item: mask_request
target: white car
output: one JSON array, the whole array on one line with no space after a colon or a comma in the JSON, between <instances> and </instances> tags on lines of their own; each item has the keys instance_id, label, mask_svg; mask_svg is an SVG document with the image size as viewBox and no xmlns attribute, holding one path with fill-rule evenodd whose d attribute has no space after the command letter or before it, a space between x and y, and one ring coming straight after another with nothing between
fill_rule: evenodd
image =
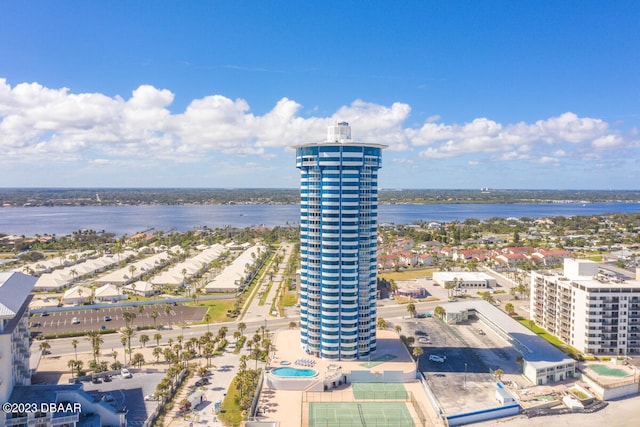
<instances>
[{"instance_id":1,"label":"white car","mask_svg":"<svg viewBox=\"0 0 640 427\"><path fill-rule=\"evenodd\" d=\"M440 363L444 363L446 359L446 356L440 356L432 354L432 355L429 356L429 360L432 361Z\"/></svg>"},{"instance_id":2,"label":"white car","mask_svg":"<svg viewBox=\"0 0 640 427\"><path fill-rule=\"evenodd\" d=\"M423 344L431 344L431 341L426 337L421 337L419 338L418 339L418 343Z\"/></svg>"},{"instance_id":3,"label":"white car","mask_svg":"<svg viewBox=\"0 0 640 427\"><path fill-rule=\"evenodd\" d=\"M72 324L79 324L80 322L79 318L77 317L73 317L71 321Z\"/></svg>"},{"instance_id":4,"label":"white car","mask_svg":"<svg viewBox=\"0 0 640 427\"><path fill-rule=\"evenodd\" d=\"M149 401L154 401L159 400L158 396L157 396L154 394L150 394L146 396L145 396L144 400Z\"/></svg>"},{"instance_id":5,"label":"white car","mask_svg":"<svg viewBox=\"0 0 640 427\"><path fill-rule=\"evenodd\" d=\"M121 374L123 378L132 378L132 374L131 373L128 369L124 368L121 370Z\"/></svg>"}]
</instances>

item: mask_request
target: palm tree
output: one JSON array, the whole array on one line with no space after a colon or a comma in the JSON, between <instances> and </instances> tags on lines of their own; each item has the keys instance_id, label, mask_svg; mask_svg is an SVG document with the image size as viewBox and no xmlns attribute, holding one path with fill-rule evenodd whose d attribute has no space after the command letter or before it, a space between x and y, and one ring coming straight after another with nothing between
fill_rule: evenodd
<instances>
[{"instance_id":1,"label":"palm tree","mask_svg":"<svg viewBox=\"0 0 640 427\"><path fill-rule=\"evenodd\" d=\"M95 363L99 354L100 346L104 341L103 337L101 335L98 331L90 331L86 333L86 339L91 342L92 347L93 351L93 357Z\"/></svg>"},{"instance_id":2,"label":"palm tree","mask_svg":"<svg viewBox=\"0 0 640 427\"><path fill-rule=\"evenodd\" d=\"M446 314L446 310L441 306L437 306L434 310L434 315L439 318L443 320Z\"/></svg>"},{"instance_id":3,"label":"palm tree","mask_svg":"<svg viewBox=\"0 0 640 427\"><path fill-rule=\"evenodd\" d=\"M123 319L125 322L127 328L131 326L130 325L135 318L136 318L136 314L132 312L123 312L122 315Z\"/></svg>"},{"instance_id":4,"label":"palm tree","mask_svg":"<svg viewBox=\"0 0 640 427\"><path fill-rule=\"evenodd\" d=\"M74 371L76 364L77 361L75 360L69 360L67 364L70 369L71 367L71 372L72 378L74 375Z\"/></svg>"},{"instance_id":5,"label":"palm tree","mask_svg":"<svg viewBox=\"0 0 640 427\"><path fill-rule=\"evenodd\" d=\"M152 352L152 354L156 359L156 363L160 362L159 361L160 356L163 354L163 349L160 347L155 347Z\"/></svg>"},{"instance_id":6,"label":"palm tree","mask_svg":"<svg viewBox=\"0 0 640 427\"><path fill-rule=\"evenodd\" d=\"M295 321L291 321L291 323L290 321L288 325L290 330L291 329L292 329L297 327L297 323Z\"/></svg>"},{"instance_id":7,"label":"palm tree","mask_svg":"<svg viewBox=\"0 0 640 427\"><path fill-rule=\"evenodd\" d=\"M455 288L456 287L458 282L458 278L456 277L454 277L453 281L449 281L445 283L445 289L449 290L448 291L448 297L451 297L451 290Z\"/></svg>"},{"instance_id":8,"label":"palm tree","mask_svg":"<svg viewBox=\"0 0 640 427\"><path fill-rule=\"evenodd\" d=\"M121 343L123 347L123 361L126 366L126 350L127 338L126 336L122 336L121 339Z\"/></svg>"},{"instance_id":9,"label":"palm tree","mask_svg":"<svg viewBox=\"0 0 640 427\"><path fill-rule=\"evenodd\" d=\"M46 341L42 341L39 346L39 349L42 353L44 357L52 346Z\"/></svg>"},{"instance_id":10,"label":"palm tree","mask_svg":"<svg viewBox=\"0 0 640 427\"><path fill-rule=\"evenodd\" d=\"M514 307L512 303L509 303L505 304L505 309L508 314L510 314L514 312Z\"/></svg>"},{"instance_id":11,"label":"palm tree","mask_svg":"<svg viewBox=\"0 0 640 427\"><path fill-rule=\"evenodd\" d=\"M77 347L78 343L79 343L77 339L73 339L71 342L71 343L74 348L75 358L77 361Z\"/></svg>"},{"instance_id":12,"label":"palm tree","mask_svg":"<svg viewBox=\"0 0 640 427\"><path fill-rule=\"evenodd\" d=\"M159 333L155 333L153 337L154 341L155 339L158 347L159 346L159 342L162 337L163 336Z\"/></svg>"},{"instance_id":13,"label":"palm tree","mask_svg":"<svg viewBox=\"0 0 640 427\"><path fill-rule=\"evenodd\" d=\"M410 313L411 317L415 317L416 313L416 308L415 304L411 303L409 303L406 308L409 313Z\"/></svg>"},{"instance_id":14,"label":"palm tree","mask_svg":"<svg viewBox=\"0 0 640 427\"><path fill-rule=\"evenodd\" d=\"M130 278L131 282L133 282L134 278L134 274L137 269L135 265L130 265L129 267L129 271L131 275ZM135 290L135 286L133 289Z\"/></svg>"},{"instance_id":15,"label":"palm tree","mask_svg":"<svg viewBox=\"0 0 640 427\"><path fill-rule=\"evenodd\" d=\"M223 340L225 338L228 331L228 327L224 326L222 326L218 332L217 336L218 336L220 340Z\"/></svg>"},{"instance_id":16,"label":"palm tree","mask_svg":"<svg viewBox=\"0 0 640 427\"><path fill-rule=\"evenodd\" d=\"M501 381L502 376L504 373L505 372L501 369L499 368L494 371L494 376L499 380L497 381Z\"/></svg>"},{"instance_id":17,"label":"palm tree","mask_svg":"<svg viewBox=\"0 0 640 427\"><path fill-rule=\"evenodd\" d=\"M244 322L239 322L237 326L238 331L240 331L240 333L244 335L243 333L247 326L246 325Z\"/></svg>"},{"instance_id":18,"label":"palm tree","mask_svg":"<svg viewBox=\"0 0 640 427\"><path fill-rule=\"evenodd\" d=\"M402 329L403 328L399 325L395 325L394 328L394 329L399 336L400 334L400 333Z\"/></svg>"},{"instance_id":19,"label":"palm tree","mask_svg":"<svg viewBox=\"0 0 640 427\"><path fill-rule=\"evenodd\" d=\"M381 317L379 317L377 321L377 327L381 329L386 329L387 326L387 322Z\"/></svg>"},{"instance_id":20,"label":"palm tree","mask_svg":"<svg viewBox=\"0 0 640 427\"><path fill-rule=\"evenodd\" d=\"M127 345L129 354L129 360L131 364L131 338L135 335L135 331L130 327L126 327L121 329L121 332L126 340Z\"/></svg>"},{"instance_id":21,"label":"palm tree","mask_svg":"<svg viewBox=\"0 0 640 427\"><path fill-rule=\"evenodd\" d=\"M138 352L139 353L135 353L131 362L131 364L135 366L137 365L139 369L145 362L144 356L143 354Z\"/></svg>"},{"instance_id":22,"label":"palm tree","mask_svg":"<svg viewBox=\"0 0 640 427\"><path fill-rule=\"evenodd\" d=\"M140 344L141 342L142 347L146 347L146 344L149 340L150 339L148 335L146 334L142 334L139 338Z\"/></svg>"},{"instance_id":23,"label":"palm tree","mask_svg":"<svg viewBox=\"0 0 640 427\"><path fill-rule=\"evenodd\" d=\"M157 318L159 315L158 311L157 310L153 310L150 315L152 317L154 324L154 329L157 329L157 325L156 324Z\"/></svg>"},{"instance_id":24,"label":"palm tree","mask_svg":"<svg viewBox=\"0 0 640 427\"><path fill-rule=\"evenodd\" d=\"M423 353L423 349L420 347L414 347L412 353L413 356L416 360L416 368L418 368L419 363L419 359L420 357Z\"/></svg>"},{"instance_id":25,"label":"palm tree","mask_svg":"<svg viewBox=\"0 0 640 427\"><path fill-rule=\"evenodd\" d=\"M207 327L207 331L209 332L209 325L211 318L211 317L208 312L204 315L204 318L203 318L206 323Z\"/></svg>"},{"instance_id":26,"label":"palm tree","mask_svg":"<svg viewBox=\"0 0 640 427\"><path fill-rule=\"evenodd\" d=\"M211 366L210 361L211 357L213 357L215 351L214 344L213 342L208 342L204 347L202 352L202 356L206 358L207 362L207 366Z\"/></svg>"}]
</instances>

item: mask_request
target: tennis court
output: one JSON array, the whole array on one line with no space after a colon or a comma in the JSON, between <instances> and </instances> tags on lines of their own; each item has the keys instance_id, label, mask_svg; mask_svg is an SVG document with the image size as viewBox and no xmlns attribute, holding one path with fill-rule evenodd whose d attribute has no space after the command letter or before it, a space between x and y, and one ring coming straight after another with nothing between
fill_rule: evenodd
<instances>
[{"instance_id":1,"label":"tennis court","mask_svg":"<svg viewBox=\"0 0 640 427\"><path fill-rule=\"evenodd\" d=\"M416 427L405 402L311 402L309 405L309 427Z\"/></svg>"},{"instance_id":2,"label":"tennis court","mask_svg":"<svg viewBox=\"0 0 640 427\"><path fill-rule=\"evenodd\" d=\"M401 383L352 383L352 388L355 401L356 400L391 400L395 399L408 400L408 394L403 384Z\"/></svg>"}]
</instances>

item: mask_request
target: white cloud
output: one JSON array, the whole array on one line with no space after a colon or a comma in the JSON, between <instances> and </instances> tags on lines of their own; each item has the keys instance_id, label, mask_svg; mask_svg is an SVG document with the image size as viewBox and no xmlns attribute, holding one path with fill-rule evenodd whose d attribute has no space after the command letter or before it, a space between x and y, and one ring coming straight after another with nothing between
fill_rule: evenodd
<instances>
[{"instance_id":1,"label":"white cloud","mask_svg":"<svg viewBox=\"0 0 640 427\"><path fill-rule=\"evenodd\" d=\"M542 157L535 159L534 160L535 163L541 163L543 164L548 163L555 164L559 164L559 160L556 158L548 156L542 156Z\"/></svg>"},{"instance_id":2,"label":"white cloud","mask_svg":"<svg viewBox=\"0 0 640 427\"><path fill-rule=\"evenodd\" d=\"M0 162L30 162L37 160L64 162L84 161L89 164L115 167L119 162L140 159L173 162L191 162L224 156L259 156L263 162L273 161L282 150L297 144L324 140L327 125L336 121L347 121L352 123L354 140L385 144L398 154L390 161L397 164L418 165L421 159L444 159L469 155L468 166L482 164L486 161L525 161L554 164L571 153L579 153L585 161L604 158L623 149L638 149L637 129L632 129L625 136L601 119L578 116L571 112L530 123L501 123L482 116L464 124L443 123L438 115L427 118L422 126L416 128L404 127L411 113L411 105L398 102L388 106L357 100L340 108L329 117L302 117L303 105L283 96L265 115L253 115L248 100L232 99L216 94L192 100L182 113L171 113L169 108L176 96L169 90L143 85L133 90L128 99L96 93L73 94L68 88L52 89L36 83L21 83L12 88L4 78L0 80Z\"/></svg>"}]
</instances>

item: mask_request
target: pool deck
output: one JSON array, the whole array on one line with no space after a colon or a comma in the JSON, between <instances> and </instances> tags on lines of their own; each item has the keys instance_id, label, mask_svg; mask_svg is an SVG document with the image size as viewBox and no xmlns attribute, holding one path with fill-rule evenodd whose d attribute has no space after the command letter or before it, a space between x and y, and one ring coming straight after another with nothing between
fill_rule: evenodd
<instances>
[{"instance_id":1,"label":"pool deck","mask_svg":"<svg viewBox=\"0 0 640 427\"><path fill-rule=\"evenodd\" d=\"M344 374L348 374L355 370L370 370L371 372L398 371L415 374L416 367L415 362L406 348L401 342L397 333L389 330L378 330L377 335L377 351L371 358L371 369L366 366L368 360L340 361L323 359L309 355L301 347L299 330L287 330L278 332L274 338L274 352L267 365L267 370L278 367L282 367L282 361L290 362L289 367L298 368L307 368L307 366L294 365L297 359L306 359L314 361L313 366L308 366L322 375L338 367ZM384 358L389 360L376 360Z\"/></svg>"},{"instance_id":2,"label":"pool deck","mask_svg":"<svg viewBox=\"0 0 640 427\"><path fill-rule=\"evenodd\" d=\"M338 367L343 374L349 374L353 371L369 370L364 366L367 360L346 361L326 360L308 355L302 348L300 342L300 332L297 330L278 331L274 339L275 352L268 362L267 369L281 367L281 361L290 361L289 367L306 368L293 364L298 358L311 359L316 362L313 367L322 376ZM302 400L303 392L299 391L281 390L272 389L265 386L262 391L258 405L260 409L257 419L261 421L278 421L279 427L300 427L302 420ZM413 359L394 331L386 330L377 330L377 350L371 361L389 354L387 361L381 361L369 369L373 373L388 371L401 371L407 374L415 376L416 365ZM353 395L350 385L326 392L328 400L339 401L353 401ZM418 399L426 403L426 399L418 382L404 383L406 389L414 393Z\"/></svg>"},{"instance_id":3,"label":"pool deck","mask_svg":"<svg viewBox=\"0 0 640 427\"><path fill-rule=\"evenodd\" d=\"M585 371L588 376L596 380L596 381L604 386L609 386L621 383L619 382L633 381L634 377L634 368L628 365L624 365L620 362L616 363L609 361L591 361L587 362L581 362L578 366L580 370ZM605 366L610 369L617 369L628 374L625 376L616 376L601 374L590 367L595 365L600 365Z\"/></svg>"}]
</instances>

